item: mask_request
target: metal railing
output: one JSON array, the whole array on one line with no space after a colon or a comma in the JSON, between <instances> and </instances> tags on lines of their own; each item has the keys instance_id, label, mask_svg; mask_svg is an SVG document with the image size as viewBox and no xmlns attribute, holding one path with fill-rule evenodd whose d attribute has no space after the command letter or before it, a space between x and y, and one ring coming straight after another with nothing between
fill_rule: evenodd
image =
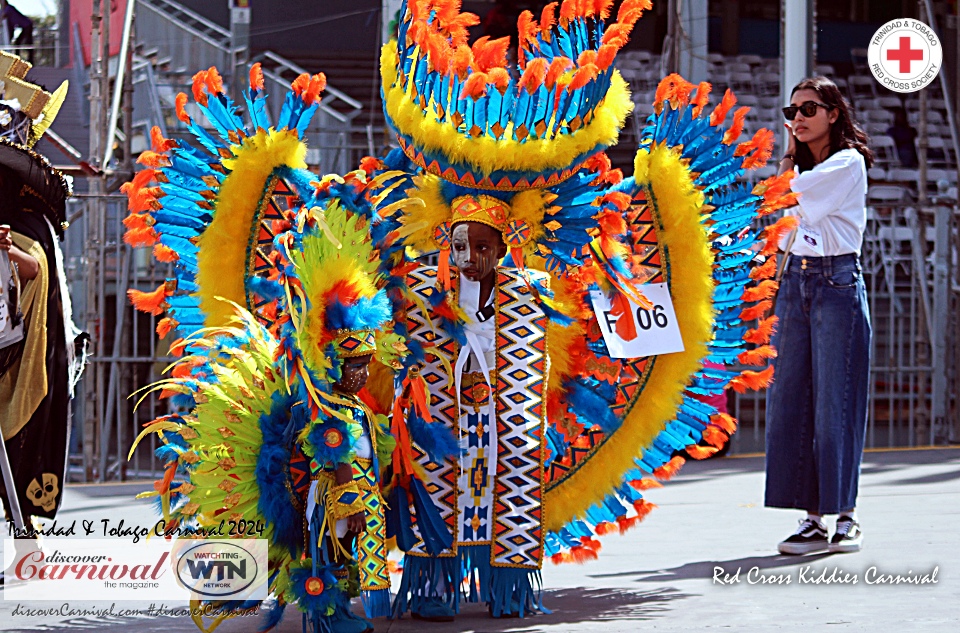
<instances>
[{"instance_id":1,"label":"metal railing","mask_svg":"<svg viewBox=\"0 0 960 633\"><path fill-rule=\"evenodd\" d=\"M201 68L216 66L221 70L227 80L231 79L238 59L245 57L246 48L231 48L231 32L179 4L168 0L137 0L137 41L158 49L160 61L172 72L190 74Z\"/></svg>"}]
</instances>

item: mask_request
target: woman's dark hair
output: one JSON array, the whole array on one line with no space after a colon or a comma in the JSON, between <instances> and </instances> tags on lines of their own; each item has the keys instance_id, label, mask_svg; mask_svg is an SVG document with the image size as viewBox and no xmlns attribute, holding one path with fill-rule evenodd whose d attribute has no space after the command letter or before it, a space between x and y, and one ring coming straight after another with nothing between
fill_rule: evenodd
<instances>
[{"instance_id":1,"label":"woman's dark hair","mask_svg":"<svg viewBox=\"0 0 960 633\"><path fill-rule=\"evenodd\" d=\"M830 134L829 154L820 161L816 160L807 144L796 140L796 164L801 172L812 169L817 163L843 149L854 149L862 155L868 168L873 165L874 155L867 145L868 138L853 116L851 108L835 83L827 77L818 76L802 80L792 89L791 96L800 90L813 90L818 94L821 102L837 110L839 118L831 125Z\"/></svg>"}]
</instances>

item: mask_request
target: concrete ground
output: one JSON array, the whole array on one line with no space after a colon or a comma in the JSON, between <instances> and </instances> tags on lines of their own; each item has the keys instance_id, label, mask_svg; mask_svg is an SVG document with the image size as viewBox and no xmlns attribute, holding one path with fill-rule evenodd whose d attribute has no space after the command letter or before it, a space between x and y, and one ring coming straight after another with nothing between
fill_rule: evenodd
<instances>
[{"instance_id":1,"label":"concrete ground","mask_svg":"<svg viewBox=\"0 0 960 633\"><path fill-rule=\"evenodd\" d=\"M512 632L527 633L732 630L737 631L800 631L943 632L960 630L960 577L960 448L874 452L865 457L858 510L866 536L862 553L789 557L777 555L776 543L794 530L799 513L763 508L763 457L732 457L691 463L662 489L649 491L646 497L660 507L627 536L606 536L599 560L583 565L544 566L544 603L553 613L517 620L491 620L482 605L467 605L455 623L433 624L408 619L375 622L378 633ZM198 630L188 617L93 618L25 617L12 615L16 604L0 601L0 630L78 631L87 629L110 632L191 633ZM150 506L131 499L143 484L68 487L61 516L66 520L112 518L153 525ZM932 574L936 569L936 582L918 586L868 583L879 576ZM218 627L220 633L256 631L259 618L233 618ZM290 607L278 631L300 633L301 625L297 612ZM49 608L52 603L34 602L20 607ZM118 603L117 608L133 608L138 603ZM717 582L727 573L733 584Z\"/></svg>"}]
</instances>

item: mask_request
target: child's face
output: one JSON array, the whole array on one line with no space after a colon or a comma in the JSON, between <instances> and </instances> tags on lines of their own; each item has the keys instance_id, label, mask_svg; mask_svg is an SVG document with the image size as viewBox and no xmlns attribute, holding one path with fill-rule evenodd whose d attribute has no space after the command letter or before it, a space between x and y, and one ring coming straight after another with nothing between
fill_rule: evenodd
<instances>
[{"instance_id":1,"label":"child's face","mask_svg":"<svg viewBox=\"0 0 960 633\"><path fill-rule=\"evenodd\" d=\"M499 231L488 225L475 222L462 222L454 227L452 235L452 257L461 274L475 282L484 279L493 273L499 260L505 255L506 249Z\"/></svg>"},{"instance_id":2,"label":"child's face","mask_svg":"<svg viewBox=\"0 0 960 633\"><path fill-rule=\"evenodd\" d=\"M343 359L342 363L340 380L334 384L334 388L342 393L352 395L356 394L366 385L369 375L369 365L373 355L360 356Z\"/></svg>"}]
</instances>

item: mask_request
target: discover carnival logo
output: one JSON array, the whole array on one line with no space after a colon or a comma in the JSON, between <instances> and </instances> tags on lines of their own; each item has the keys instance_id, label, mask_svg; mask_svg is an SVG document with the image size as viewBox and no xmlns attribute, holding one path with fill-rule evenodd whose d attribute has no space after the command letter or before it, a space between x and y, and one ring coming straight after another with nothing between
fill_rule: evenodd
<instances>
[{"instance_id":1,"label":"discover carnival logo","mask_svg":"<svg viewBox=\"0 0 960 633\"><path fill-rule=\"evenodd\" d=\"M4 540L4 553L15 553L2 587L3 601L64 600L151 600L174 601L199 600L264 600L268 594L267 543L266 539L147 539L135 543L121 539L45 538L42 551L16 552L12 539Z\"/></svg>"},{"instance_id":2,"label":"discover carnival logo","mask_svg":"<svg viewBox=\"0 0 960 633\"><path fill-rule=\"evenodd\" d=\"M939 72L942 64L943 51L940 39L930 26L920 21L908 18L901 18L885 23L873 36L868 47L868 64L876 80L889 90L901 93L915 92L931 84Z\"/></svg>"}]
</instances>

